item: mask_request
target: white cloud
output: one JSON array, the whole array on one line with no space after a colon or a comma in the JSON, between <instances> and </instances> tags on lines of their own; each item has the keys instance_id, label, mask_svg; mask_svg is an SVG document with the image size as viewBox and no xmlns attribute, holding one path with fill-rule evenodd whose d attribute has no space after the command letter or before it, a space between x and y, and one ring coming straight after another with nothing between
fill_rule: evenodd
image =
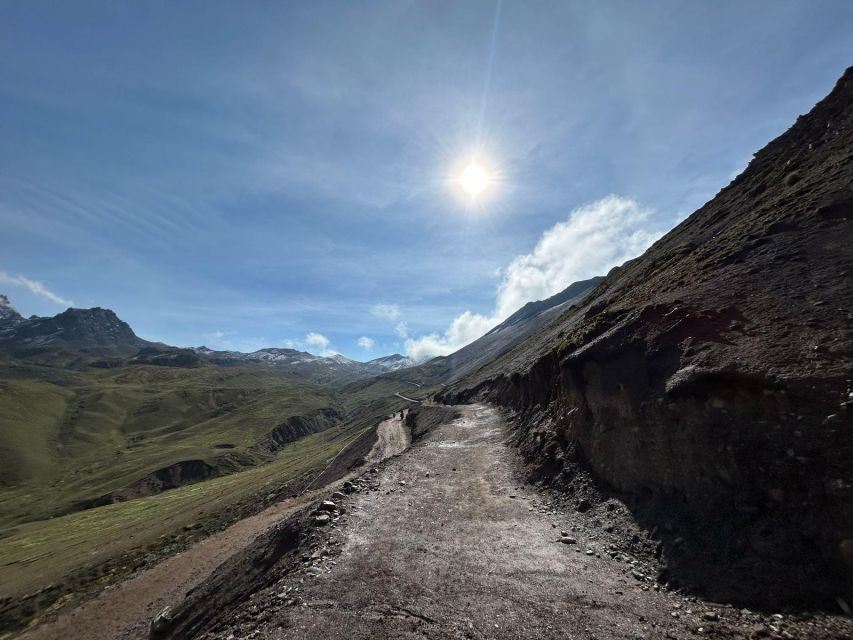
<instances>
[{"instance_id":1,"label":"white cloud","mask_svg":"<svg viewBox=\"0 0 853 640\"><path fill-rule=\"evenodd\" d=\"M409 337L409 333L408 326L404 318L403 314L398 305L394 304L376 304L371 307L370 311L371 315L388 320L394 324L394 330L400 338L405 339Z\"/></svg>"},{"instance_id":2,"label":"white cloud","mask_svg":"<svg viewBox=\"0 0 853 640\"><path fill-rule=\"evenodd\" d=\"M454 319L443 334L434 333L405 341L408 355L418 360L449 354L477 339L528 302L546 298L557 293L576 281L604 274L612 268L641 253L663 233L649 228L650 209L642 207L633 199L612 195L573 210L565 222L560 222L544 232L531 253L515 257L502 272L502 280L498 286L494 311L487 316L466 311Z\"/></svg>"},{"instance_id":3,"label":"white cloud","mask_svg":"<svg viewBox=\"0 0 853 640\"><path fill-rule=\"evenodd\" d=\"M237 331L229 330L216 330L202 334L205 345L216 350L234 351L246 353L250 353L256 351L269 345L267 338L260 336L242 336Z\"/></svg>"},{"instance_id":4,"label":"white cloud","mask_svg":"<svg viewBox=\"0 0 853 640\"><path fill-rule=\"evenodd\" d=\"M309 332L306 336L304 342L310 347L314 347L313 351L318 355L326 357L334 355L337 355L338 352L330 348L331 342L326 336L316 332Z\"/></svg>"},{"instance_id":5,"label":"white cloud","mask_svg":"<svg viewBox=\"0 0 853 640\"><path fill-rule=\"evenodd\" d=\"M454 319L443 335L434 333L415 339L407 339L405 345L407 354L418 362L440 355L445 355L453 352L475 340L484 334L497 324L500 320L466 311Z\"/></svg>"},{"instance_id":6,"label":"white cloud","mask_svg":"<svg viewBox=\"0 0 853 640\"><path fill-rule=\"evenodd\" d=\"M372 315L394 321L402 318L402 313L400 310L398 305L394 304L376 304L371 307L370 312Z\"/></svg>"},{"instance_id":7,"label":"white cloud","mask_svg":"<svg viewBox=\"0 0 853 640\"><path fill-rule=\"evenodd\" d=\"M358 346L362 348L367 350L371 349L375 346L375 342L372 338L365 336L361 336L357 342Z\"/></svg>"},{"instance_id":8,"label":"white cloud","mask_svg":"<svg viewBox=\"0 0 853 640\"><path fill-rule=\"evenodd\" d=\"M59 305L69 307L73 306L73 301L64 298L50 291L44 284L39 281L33 280L21 275L14 276L0 270L0 284L23 287L28 289L32 293L38 296L46 299Z\"/></svg>"},{"instance_id":9,"label":"white cloud","mask_svg":"<svg viewBox=\"0 0 853 640\"><path fill-rule=\"evenodd\" d=\"M306 335L305 342L310 345L318 347L322 349L328 348L330 341L328 338L321 334L315 332L311 332Z\"/></svg>"}]
</instances>

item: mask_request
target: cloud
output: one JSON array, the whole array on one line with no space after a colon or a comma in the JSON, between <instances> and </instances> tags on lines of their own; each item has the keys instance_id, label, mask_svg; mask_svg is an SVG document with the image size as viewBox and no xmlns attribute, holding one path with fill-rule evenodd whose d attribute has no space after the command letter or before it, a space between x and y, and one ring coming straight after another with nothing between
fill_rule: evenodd
<instances>
[{"instance_id":1,"label":"cloud","mask_svg":"<svg viewBox=\"0 0 853 640\"><path fill-rule=\"evenodd\" d=\"M433 333L414 339L407 339L405 344L407 355L419 362L441 355L451 353L482 336L499 322L495 317L488 317L466 311L454 319L443 335Z\"/></svg>"},{"instance_id":2,"label":"cloud","mask_svg":"<svg viewBox=\"0 0 853 640\"><path fill-rule=\"evenodd\" d=\"M309 345L315 346L321 349L326 349L330 344L330 340L323 335L315 332L311 332L306 335L305 342Z\"/></svg>"},{"instance_id":3,"label":"cloud","mask_svg":"<svg viewBox=\"0 0 853 640\"><path fill-rule=\"evenodd\" d=\"M407 354L418 361L451 353L477 339L528 302L547 298L579 280L604 274L612 268L641 253L662 235L661 231L648 229L651 210L641 206L633 199L615 195L609 196L573 210L565 221L556 224L544 232L531 253L515 257L502 272L502 280L498 286L494 311L488 316L467 311L456 317L442 334L436 333L406 340Z\"/></svg>"},{"instance_id":4,"label":"cloud","mask_svg":"<svg viewBox=\"0 0 853 640\"><path fill-rule=\"evenodd\" d=\"M270 343L266 337L260 336L251 336L241 335L240 332L232 330L215 330L201 334L207 347L217 350L233 351L245 353L251 353L260 349L268 347Z\"/></svg>"},{"instance_id":5,"label":"cloud","mask_svg":"<svg viewBox=\"0 0 853 640\"><path fill-rule=\"evenodd\" d=\"M408 337L408 325L404 320L400 320L395 326L395 331L399 337L404 338L404 339Z\"/></svg>"},{"instance_id":6,"label":"cloud","mask_svg":"<svg viewBox=\"0 0 853 640\"><path fill-rule=\"evenodd\" d=\"M402 318L403 315L397 304L376 304L371 307L370 312L372 315L394 321Z\"/></svg>"},{"instance_id":7,"label":"cloud","mask_svg":"<svg viewBox=\"0 0 853 640\"><path fill-rule=\"evenodd\" d=\"M398 305L394 304L376 304L371 307L370 311L371 315L388 320L395 323L394 330L398 336L404 339L409 338L409 333L408 326L404 318L403 314Z\"/></svg>"},{"instance_id":8,"label":"cloud","mask_svg":"<svg viewBox=\"0 0 853 640\"><path fill-rule=\"evenodd\" d=\"M44 284L39 281L33 280L21 275L13 276L3 271L0 271L0 284L23 287L28 289L31 293L62 306L73 307L73 301L64 298L50 291Z\"/></svg>"},{"instance_id":9,"label":"cloud","mask_svg":"<svg viewBox=\"0 0 853 640\"><path fill-rule=\"evenodd\" d=\"M326 357L334 355L337 355L338 352L330 348L331 342L326 336L316 332L309 332L306 336L304 341L309 347L314 347L313 351L318 355Z\"/></svg>"},{"instance_id":10,"label":"cloud","mask_svg":"<svg viewBox=\"0 0 853 640\"><path fill-rule=\"evenodd\" d=\"M371 337L363 336L358 339L357 343L360 348L368 350L371 349L375 346L375 342Z\"/></svg>"}]
</instances>

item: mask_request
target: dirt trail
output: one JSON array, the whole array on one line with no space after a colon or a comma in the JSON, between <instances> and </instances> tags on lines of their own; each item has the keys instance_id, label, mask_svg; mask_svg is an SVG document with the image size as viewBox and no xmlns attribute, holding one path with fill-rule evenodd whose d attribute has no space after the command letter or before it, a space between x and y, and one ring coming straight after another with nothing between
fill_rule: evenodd
<instances>
[{"instance_id":1,"label":"dirt trail","mask_svg":"<svg viewBox=\"0 0 853 640\"><path fill-rule=\"evenodd\" d=\"M681 638L687 624L671 616L676 599L668 593L640 590L629 566L596 556L596 543L586 538L573 545L560 543L560 523L536 509L540 495L519 487L513 473L512 454L504 445L505 425L497 410L482 406L462 407L463 417L439 428L380 472L381 491L356 495L351 501L341 554L290 578L304 606L278 606L270 612L261 594L246 609L266 610L260 625L248 629L250 637L329 639L426 637L433 638L555 638L578 637L622 638L646 637L653 621L658 632L673 628ZM243 637L247 629L239 624L216 632L208 638ZM238 611L235 620L252 618Z\"/></svg>"},{"instance_id":2,"label":"dirt trail","mask_svg":"<svg viewBox=\"0 0 853 640\"><path fill-rule=\"evenodd\" d=\"M401 453L410 445L411 438L403 419L399 414L395 415L379 424L377 428L377 440L372 449L366 457L366 461L368 465L376 464L388 458Z\"/></svg>"}]
</instances>

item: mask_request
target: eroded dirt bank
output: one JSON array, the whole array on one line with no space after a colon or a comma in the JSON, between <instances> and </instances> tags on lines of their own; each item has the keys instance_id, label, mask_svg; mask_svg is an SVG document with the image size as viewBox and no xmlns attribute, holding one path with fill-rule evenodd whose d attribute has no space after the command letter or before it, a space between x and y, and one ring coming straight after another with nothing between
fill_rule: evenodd
<instances>
[{"instance_id":1,"label":"eroded dirt bank","mask_svg":"<svg viewBox=\"0 0 853 640\"><path fill-rule=\"evenodd\" d=\"M853 601L853 250L853 67L826 98L758 153L739 177L639 257L615 269L580 303L538 334L445 393L451 399L488 400L516 411L516 442L529 465L529 476L576 496L583 488L575 479L578 466L588 468L612 489L633 496L637 517L646 518L650 529L675 519L691 544L667 548L671 574L715 597L752 606L794 605L842 610Z\"/></svg>"},{"instance_id":2,"label":"eroded dirt bank","mask_svg":"<svg viewBox=\"0 0 853 640\"><path fill-rule=\"evenodd\" d=\"M565 510L547 496L519 483L514 450L507 446L508 427L496 408L476 405L460 407L461 417L428 433L403 455L386 462L349 495L335 494L329 523L312 522L309 512L290 522L287 536L279 540L294 543L290 562L271 564L264 588L242 594L242 601L198 637L220 640L231 638L299 638L332 640L338 638L589 638L794 637L828 638L853 637L851 621L841 618L761 614L703 602L664 590L655 580L655 543L634 525L624 505L614 500L604 509L605 519ZM246 568L271 558L270 545ZM195 604L202 607L207 598L198 597Z\"/></svg>"}]
</instances>

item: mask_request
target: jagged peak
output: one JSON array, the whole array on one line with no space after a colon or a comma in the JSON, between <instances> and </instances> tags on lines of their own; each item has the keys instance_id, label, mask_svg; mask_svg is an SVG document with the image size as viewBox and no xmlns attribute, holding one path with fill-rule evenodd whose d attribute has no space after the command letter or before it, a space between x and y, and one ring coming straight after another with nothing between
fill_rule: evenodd
<instances>
[{"instance_id":1,"label":"jagged peak","mask_svg":"<svg viewBox=\"0 0 853 640\"><path fill-rule=\"evenodd\" d=\"M8 322L10 321L15 322L19 322L23 320L23 318L19 312L13 306L8 298L5 294L0 294L0 321Z\"/></svg>"}]
</instances>

